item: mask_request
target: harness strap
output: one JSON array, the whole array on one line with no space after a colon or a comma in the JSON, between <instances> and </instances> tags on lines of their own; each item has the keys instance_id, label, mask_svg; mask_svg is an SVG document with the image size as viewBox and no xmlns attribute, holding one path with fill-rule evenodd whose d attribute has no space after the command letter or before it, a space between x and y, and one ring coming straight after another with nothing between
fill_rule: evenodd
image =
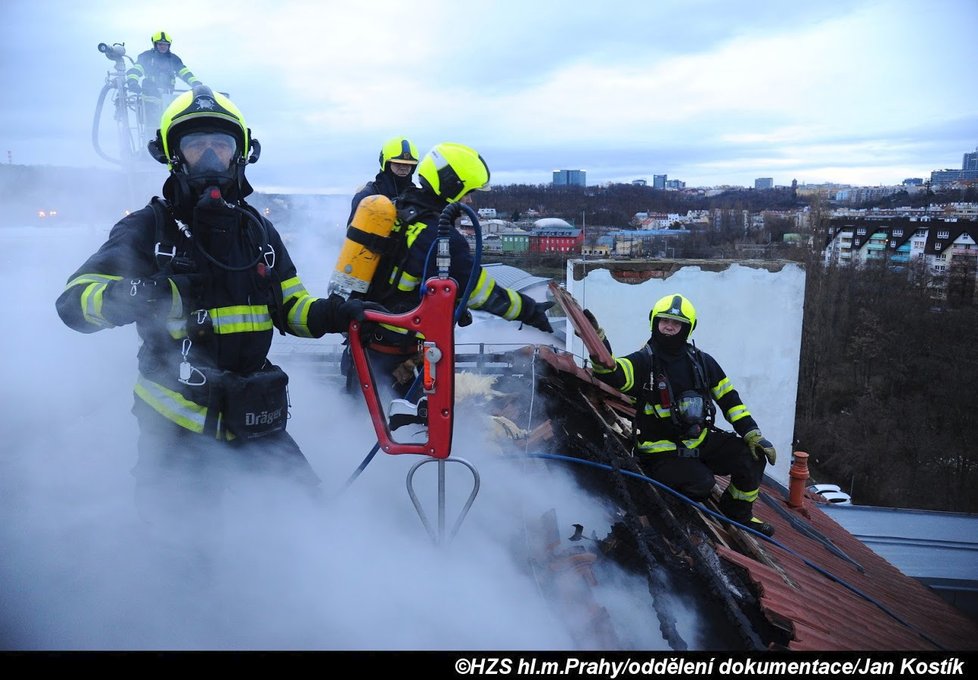
<instances>
[{"instance_id":1,"label":"harness strap","mask_svg":"<svg viewBox=\"0 0 978 680\"><path fill-rule=\"evenodd\" d=\"M661 408L670 410L670 418L674 425L680 425L678 410L674 407L675 399L671 384L663 369L657 370L658 359L654 353L650 344L646 343L642 348L648 356L650 361L650 371L647 386L649 391L657 391ZM694 382L694 390L703 396L705 408L705 420L708 428L713 426L715 418L715 409L709 385L707 384L703 362L702 355L695 346L688 346L687 355L692 363ZM642 396L641 403L637 404L637 414L642 412L649 401L646 396L647 390L643 389L640 393Z\"/></svg>"},{"instance_id":2,"label":"harness strap","mask_svg":"<svg viewBox=\"0 0 978 680\"><path fill-rule=\"evenodd\" d=\"M371 251L378 254L383 255L393 252L396 246L394 240L388 237L364 231L351 225L347 227L346 238L364 246Z\"/></svg>"}]
</instances>

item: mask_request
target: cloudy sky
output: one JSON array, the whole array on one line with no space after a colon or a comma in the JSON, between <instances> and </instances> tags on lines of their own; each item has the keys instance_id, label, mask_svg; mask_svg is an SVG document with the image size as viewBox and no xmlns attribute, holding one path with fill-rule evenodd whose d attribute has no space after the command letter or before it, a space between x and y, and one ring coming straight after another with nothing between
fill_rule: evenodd
<instances>
[{"instance_id":1,"label":"cloudy sky","mask_svg":"<svg viewBox=\"0 0 978 680\"><path fill-rule=\"evenodd\" d=\"M585 168L590 184L667 175L691 185L752 184L755 177L773 177L776 183L833 181L858 184L889 184L961 164L962 154L978 146L977 3L973 0L828 0L816 3L788 3L763 0L609 0L603 4L546 0L495 0L463 6L446 0L348 2L285 0L252 0L209 11L199 2L8 0L0 6L0 162L27 164L103 165L90 144L96 98L111 64L96 49L98 42L124 42L131 57L150 47L149 35L160 29L174 34L173 49L204 82L231 94L263 146L262 161L248 173L257 188L349 193L375 172L378 147L387 137L406 133L424 150L441 141L466 142L484 154L497 184L549 182L554 168Z\"/></svg>"}]
</instances>

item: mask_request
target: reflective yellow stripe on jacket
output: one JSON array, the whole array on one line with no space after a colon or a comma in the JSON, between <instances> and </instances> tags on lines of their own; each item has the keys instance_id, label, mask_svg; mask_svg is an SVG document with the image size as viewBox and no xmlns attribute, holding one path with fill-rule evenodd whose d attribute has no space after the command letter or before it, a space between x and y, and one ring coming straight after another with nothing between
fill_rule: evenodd
<instances>
[{"instance_id":1,"label":"reflective yellow stripe on jacket","mask_svg":"<svg viewBox=\"0 0 978 680\"><path fill-rule=\"evenodd\" d=\"M297 276L282 282L283 302L287 307L291 300L296 301L287 314L286 323L294 334L301 337L312 337L308 324L308 316L311 305L319 299L310 295L306 290Z\"/></svg>"},{"instance_id":2,"label":"reflective yellow stripe on jacket","mask_svg":"<svg viewBox=\"0 0 978 680\"><path fill-rule=\"evenodd\" d=\"M634 376L634 368L630 360L621 358L615 358L616 367L609 369L597 363L592 364L592 371L597 374L610 374L620 369L624 378L624 383L616 389L624 393L628 393L635 385Z\"/></svg>"},{"instance_id":3,"label":"reflective yellow stripe on jacket","mask_svg":"<svg viewBox=\"0 0 978 680\"><path fill-rule=\"evenodd\" d=\"M224 335L240 333L267 331L273 328L273 323L267 305L238 305L227 307L217 308L209 310L213 325L214 333Z\"/></svg>"},{"instance_id":4,"label":"reflective yellow stripe on jacket","mask_svg":"<svg viewBox=\"0 0 978 680\"><path fill-rule=\"evenodd\" d=\"M121 280L122 277L94 274L86 274L77 277L68 283L66 289L76 286L85 286L80 295L80 302L84 319L90 324L104 328L113 327L112 323L105 319L102 314L103 295L108 283Z\"/></svg>"}]
</instances>

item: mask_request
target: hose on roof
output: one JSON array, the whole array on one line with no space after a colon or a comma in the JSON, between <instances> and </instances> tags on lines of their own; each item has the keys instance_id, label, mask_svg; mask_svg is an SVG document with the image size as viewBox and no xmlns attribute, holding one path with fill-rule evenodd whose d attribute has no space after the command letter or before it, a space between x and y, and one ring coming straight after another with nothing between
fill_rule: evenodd
<instances>
[{"instance_id":1,"label":"hose on roof","mask_svg":"<svg viewBox=\"0 0 978 680\"><path fill-rule=\"evenodd\" d=\"M581 464L629 476L649 483L661 490L665 491L686 503L711 516L760 538L772 544L803 561L809 567L873 605L893 619L942 651L949 651L940 644L892 611L879 601L814 563L802 555L774 539L704 506L663 483L641 474L625 470L618 469L606 464L573 457L556 454L530 453L528 457Z\"/></svg>"}]
</instances>

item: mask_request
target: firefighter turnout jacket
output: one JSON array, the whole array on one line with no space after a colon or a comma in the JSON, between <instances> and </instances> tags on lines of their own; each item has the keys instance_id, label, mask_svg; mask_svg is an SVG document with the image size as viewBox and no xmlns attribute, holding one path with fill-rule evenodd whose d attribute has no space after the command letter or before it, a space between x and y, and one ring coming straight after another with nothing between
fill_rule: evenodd
<instances>
[{"instance_id":1,"label":"firefighter turnout jacket","mask_svg":"<svg viewBox=\"0 0 978 680\"><path fill-rule=\"evenodd\" d=\"M218 417L206 384L200 384L208 372L242 377L269 369L267 358L275 329L297 336L316 337L346 329L338 309L343 300L337 296L317 299L306 291L287 250L274 226L246 204L227 210L222 222L191 236L181 230L157 198L150 205L125 217L112 228L108 240L71 276L56 303L59 315L69 327L85 334L135 321L142 344L137 355L139 372L134 395L165 418L189 430L200 433ZM161 298L151 311L134 319L120 315L117 299L151 281ZM219 425L213 432L222 437Z\"/></svg>"},{"instance_id":2,"label":"firefighter turnout jacket","mask_svg":"<svg viewBox=\"0 0 978 680\"><path fill-rule=\"evenodd\" d=\"M169 93L173 91L177 76L191 87L200 83L200 79L196 77L190 69L184 65L181 58L172 52L160 53L156 48L142 52L138 55L136 63L126 73L127 79L136 82L143 78L142 89L149 91L156 91L160 93Z\"/></svg>"},{"instance_id":3,"label":"firefighter turnout jacket","mask_svg":"<svg viewBox=\"0 0 978 680\"><path fill-rule=\"evenodd\" d=\"M718 405L721 413L741 437L758 426L724 371L713 357L688 343L677 353L665 353L655 349L651 338L643 348L624 357L616 358L614 368L608 370L595 361L592 368L593 374L599 379L636 400L635 433L635 448L638 453L653 454L683 453L699 448L710 434L712 401ZM703 400L705 422L697 429L681 412L682 395L699 394Z\"/></svg>"},{"instance_id":4,"label":"firefighter turnout jacket","mask_svg":"<svg viewBox=\"0 0 978 680\"><path fill-rule=\"evenodd\" d=\"M426 279L436 274L434 245L438 237L438 221L445 202L422 190L409 190L397 199L398 219L390 236L394 246L379 266L367 295L368 299L381 304L393 311L404 311L414 308L420 301L419 288ZM531 312L537 303L530 297L500 285L481 267L473 271L474 260L466 238L456 229L452 227L449 238L450 262L449 275L457 282L460 294L466 289L472 276L477 277L467 304L470 309L485 311L508 320L518 320L524 312Z\"/></svg>"}]
</instances>

